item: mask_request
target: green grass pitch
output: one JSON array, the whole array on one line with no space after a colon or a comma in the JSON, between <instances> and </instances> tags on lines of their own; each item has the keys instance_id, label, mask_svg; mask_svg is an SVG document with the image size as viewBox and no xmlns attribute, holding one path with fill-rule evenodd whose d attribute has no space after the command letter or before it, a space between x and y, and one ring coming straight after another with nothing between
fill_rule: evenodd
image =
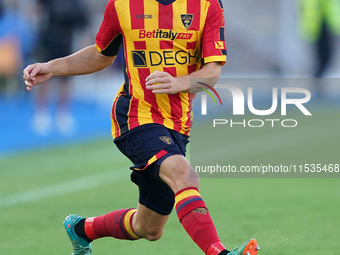
<instances>
[{"instance_id":1,"label":"green grass pitch","mask_svg":"<svg viewBox=\"0 0 340 255\"><path fill-rule=\"evenodd\" d=\"M48 255L71 254L71 245L61 223L68 214L75 213L85 217L104 214L116 209L136 207L138 198L137 187L129 181L130 162L121 155L109 139L105 139L66 147L59 147L24 153L0 159L0 254L13 255L21 254ZM321 179L240 179L214 178L216 179L201 179L201 194L209 209L221 239L227 248L231 249L242 244L247 238L256 237L261 248L260 254L268 255L283 254L291 255L296 254L338 254L340 221L339 222L340 200L339 178ZM132 242L105 238L93 242L93 254L130 254L191 255L202 254L182 228L173 212L165 228L163 237L157 242L142 240ZM327 139L312 140L313 144L302 144L308 150L313 146L327 146L326 142L339 140L339 135L334 135L330 140L328 132ZM273 151L268 153L268 157L276 155ZM294 147L297 153L302 149Z\"/></svg>"}]
</instances>

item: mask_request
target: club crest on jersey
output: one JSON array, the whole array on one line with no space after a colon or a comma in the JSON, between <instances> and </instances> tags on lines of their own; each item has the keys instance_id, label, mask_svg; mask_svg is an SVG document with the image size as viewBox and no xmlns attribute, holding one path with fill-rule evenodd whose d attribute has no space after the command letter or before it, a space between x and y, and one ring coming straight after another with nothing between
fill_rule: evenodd
<instances>
[{"instance_id":1,"label":"club crest on jersey","mask_svg":"<svg viewBox=\"0 0 340 255\"><path fill-rule=\"evenodd\" d=\"M169 145L172 144L172 141L170 137L166 136L163 136L159 137L163 142Z\"/></svg>"},{"instance_id":2,"label":"club crest on jersey","mask_svg":"<svg viewBox=\"0 0 340 255\"><path fill-rule=\"evenodd\" d=\"M187 30L191 25L193 20L193 14L181 14L181 19L182 23Z\"/></svg>"}]
</instances>

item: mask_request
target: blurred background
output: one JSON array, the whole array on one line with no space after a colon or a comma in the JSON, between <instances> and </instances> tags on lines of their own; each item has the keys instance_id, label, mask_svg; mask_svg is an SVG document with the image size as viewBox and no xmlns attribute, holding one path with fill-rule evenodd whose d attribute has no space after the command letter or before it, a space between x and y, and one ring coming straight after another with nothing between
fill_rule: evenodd
<instances>
[{"instance_id":1,"label":"blurred background","mask_svg":"<svg viewBox=\"0 0 340 255\"><path fill-rule=\"evenodd\" d=\"M88 76L52 79L48 85L35 88L31 93L27 93L22 78L22 70L27 64L45 61L58 57L62 57L94 43L96 33L101 23L107 0L92 1L88 0L65 1L33 0L0 0L0 105L1 109L0 122L0 155L21 149L81 139L107 133L108 138L110 129L109 110L117 89L123 82L122 67L122 53L113 65L100 73ZM291 77L339 78L340 74L340 0L321 1L317 0L241 0L237 1L223 0L226 23L226 38L228 49L228 63L223 68L221 77L246 78L258 77L262 78ZM313 85L314 94L326 99L330 96L339 95L338 86Z\"/></svg>"},{"instance_id":2,"label":"blurred background","mask_svg":"<svg viewBox=\"0 0 340 255\"><path fill-rule=\"evenodd\" d=\"M104 214L114 209L132 207L137 200L137 189L130 181L126 172L130 164L112 144L110 116L111 104L118 89L123 82L122 61L121 53L112 66L96 74L65 78L53 78L47 85L35 87L31 92L27 92L22 77L22 69L29 64L67 55L95 43L95 37L102 20L107 0L0 0L0 227L0 247L7 254L69 254L71 248L61 224L65 216L72 213L88 216ZM301 128L295 130L267 129L252 132L236 130L225 137L231 144L221 149L224 155L227 149L232 153L224 159L232 158L243 163L245 157L255 163L264 157L282 163L281 152L285 151L300 163L318 163L337 164L330 159L338 159L339 144L340 88L337 81L340 76L340 0L222 0L224 7L226 26L225 30L228 49L228 62L223 68L221 78L309 78L318 78L324 82L297 82L298 86L308 88L312 93L312 101L307 105L315 117L302 122ZM256 236L264 254L337 254L338 219L340 193L338 179L227 179L206 179L202 180L202 193L207 200L222 240L229 240L226 244L229 249L241 244L248 237ZM158 242L150 243L142 240L128 245L107 239L99 240L95 248L98 254L113 254L113 249L118 254L200 254L199 250L180 227L174 213L166 227L165 236ZM271 84L253 88L256 106L271 105ZM302 150L307 160L312 162L299 162ZM264 141L272 143L272 147L264 148ZM286 142L289 135L293 143ZM197 113L195 120L201 118Z\"/></svg>"}]
</instances>

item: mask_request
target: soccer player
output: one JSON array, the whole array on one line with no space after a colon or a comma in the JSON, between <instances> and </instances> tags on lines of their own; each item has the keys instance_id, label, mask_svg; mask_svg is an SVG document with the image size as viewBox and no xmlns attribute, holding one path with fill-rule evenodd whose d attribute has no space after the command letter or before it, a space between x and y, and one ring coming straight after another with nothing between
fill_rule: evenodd
<instances>
[{"instance_id":1,"label":"soccer player","mask_svg":"<svg viewBox=\"0 0 340 255\"><path fill-rule=\"evenodd\" d=\"M133 162L131 179L139 188L139 203L136 209L120 209L98 217L84 218L74 214L68 216L63 223L73 245L73 255L91 255L91 242L96 239L109 236L120 239L135 240L143 238L153 241L160 238L169 215L174 206L180 222L193 240L206 255L256 255L259 248L255 239L249 239L240 248L230 252L224 247L219 238L206 206L199 193L199 178L185 157L186 146L191 125L191 102L194 90L190 90L190 79L204 77L203 81L213 86L221 72L221 67L226 61L226 46L224 36L224 15L221 0L110 0L107 5L103 21L96 38L96 45L90 46L72 55L45 63L38 63L28 66L24 71L24 79L28 90L54 76L82 75L99 71L112 64L121 46L123 46L125 59L125 81L114 100L111 114L112 124L112 133L116 147Z\"/></svg>"}]
</instances>

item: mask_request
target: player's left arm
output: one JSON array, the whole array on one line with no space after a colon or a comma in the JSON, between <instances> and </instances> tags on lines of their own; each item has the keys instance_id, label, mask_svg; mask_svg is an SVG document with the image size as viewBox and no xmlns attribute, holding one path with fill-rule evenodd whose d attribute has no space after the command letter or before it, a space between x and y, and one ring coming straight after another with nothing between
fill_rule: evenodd
<instances>
[{"instance_id":1,"label":"player's left arm","mask_svg":"<svg viewBox=\"0 0 340 255\"><path fill-rule=\"evenodd\" d=\"M200 69L188 75L183 76L175 77L165 72L156 71L149 75L146 79L146 88L151 91L155 94L175 94L181 92L194 93L202 91L198 88L201 86L204 88L207 88L197 82L201 82L213 86L214 86L218 79L220 75L222 66L220 62L210 62L206 64ZM191 82L191 78L194 78L195 83Z\"/></svg>"}]
</instances>

